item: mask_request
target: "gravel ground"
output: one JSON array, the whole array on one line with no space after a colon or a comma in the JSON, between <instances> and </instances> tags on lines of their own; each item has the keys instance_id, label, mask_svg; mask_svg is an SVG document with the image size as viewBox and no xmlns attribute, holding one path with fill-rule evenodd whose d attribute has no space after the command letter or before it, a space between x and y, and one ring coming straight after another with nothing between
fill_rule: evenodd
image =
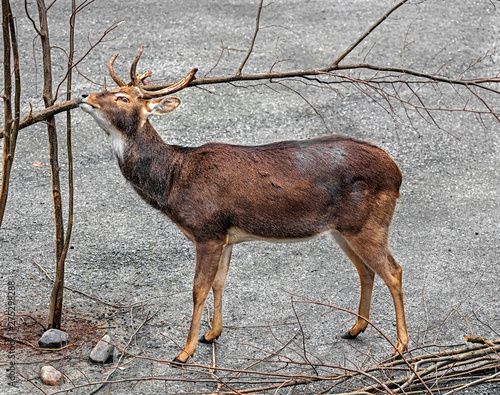
<instances>
[{"instance_id":1,"label":"gravel ground","mask_svg":"<svg viewBox=\"0 0 500 395\"><path fill-rule=\"evenodd\" d=\"M500 339L498 290L500 281L498 229L500 168L498 123L461 112L433 113L441 128L412 112L409 120L399 107L392 113L351 85L322 89L290 81L286 85L240 84L188 89L178 94L184 104L169 116L153 118L153 123L166 142L191 146L217 141L252 145L287 139L302 139L336 133L369 140L385 149L399 165L405 179L391 229L391 250L404 271L405 304L411 348L436 344L449 347L465 346L464 334ZM147 381L131 388L128 382L105 388L101 392L145 394L212 392L218 387L202 380L207 375L185 372L154 361L174 358L189 329L194 254L191 244L168 219L146 205L124 181L104 134L88 115L74 110L73 144L75 175L75 225L66 267L66 285L109 304L70 290L66 290L64 325L76 345L57 355L37 352L18 344L16 350L17 371L35 385L18 376L18 389L8 388L6 374L0 376L1 393L41 393L34 385L51 394L54 390L41 384L36 375L46 359L66 374L67 384L103 379L110 373L86 362L92 346L107 332L122 347L129 343L128 352L152 358L132 361L112 375L114 379L157 376L186 381ZM306 346L310 358L332 365L367 366L387 357L392 347L372 328L352 342L339 338L352 324L351 315L314 304L291 303L291 294L303 295L315 301L353 310L357 308L360 284L354 268L331 239L324 237L300 244L247 243L235 246L224 299L226 329L217 343L214 356L219 366L241 368L277 349L295 335L294 350ZM79 72L97 82L107 76L107 62L114 53L120 53L115 69L126 79L130 62L140 45L146 47L138 69L151 68L158 79L175 80L196 66L200 74L222 75L234 72L244 56L255 25L256 1L173 0L168 2L113 0L94 3L77 16L78 55L85 52L89 41L96 41L104 29L120 20L124 22L79 67ZM45 325L51 285L34 260L52 275L54 258L52 210L46 131L41 123L20 132L6 215L0 233L0 300L6 307L8 282L15 282L17 327L26 329L25 340L35 343L43 329L32 318ZM349 63L366 60L373 64L439 71L452 77L498 45L500 20L497 1L433 1L428 1L403 6L348 58ZM260 33L246 72L263 72L275 64L277 70L325 66L393 5L393 1L276 1L263 8ZM20 1L15 3L22 67L24 116L31 102L35 110L41 108L41 57L33 48L34 32ZM396 339L392 300L380 278L375 279L371 320L392 339ZM67 2L56 2L50 12L51 45L67 47ZM426 86L421 90L430 106L464 107L452 90L443 86L441 94ZM497 75L500 57L493 53L464 76ZM60 153L64 184L67 170L64 117L59 115ZM212 364L212 346L200 345L193 359L199 364ZM78 75L73 88L79 94L101 89ZM55 81L64 74L64 53L54 49ZM499 385L490 384L461 391L470 394L499 393ZM329 386L285 388L276 393L315 393ZM312 372L306 368L282 367L281 373ZM282 352L297 361L303 358L287 348ZM8 355L2 346L0 364L8 363ZM274 371L276 366L261 364L260 369ZM221 45L230 48L219 60ZM498 107L498 97L491 96L489 102ZM90 393L89 387L71 393ZM201 331L208 326L205 314Z\"/></svg>"}]
</instances>

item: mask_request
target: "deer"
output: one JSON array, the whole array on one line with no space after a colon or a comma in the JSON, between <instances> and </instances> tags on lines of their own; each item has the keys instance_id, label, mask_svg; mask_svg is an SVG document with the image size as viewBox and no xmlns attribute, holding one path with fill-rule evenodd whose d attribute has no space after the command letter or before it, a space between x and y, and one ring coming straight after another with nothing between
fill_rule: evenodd
<instances>
[{"instance_id":1,"label":"deer","mask_svg":"<svg viewBox=\"0 0 500 395\"><path fill-rule=\"evenodd\" d=\"M169 95L187 87L195 78L196 68L174 84L158 90L147 89L145 79L153 73L136 74L136 67L142 52L142 46L130 67L130 83L125 83L114 71L115 54L108 63L109 74L117 85L116 89L83 95L77 100L80 108L92 116L109 137L122 174L144 201L165 214L195 246L195 269L192 289L193 307L190 327L184 348L171 362L182 367L194 353L198 343L213 343L223 332L222 304L223 292L230 263L233 245L249 241L289 242L307 240L328 232L355 266L361 285L357 322L341 337L354 339L367 328L375 273L383 279L393 299L397 329L397 341L393 353L396 357L407 350L408 340L402 289L402 269L392 256L388 243L389 229L402 181L402 175L397 165L385 151L372 143L340 135L333 135L304 140L276 142L264 145L249 146L210 142L195 148L167 144L150 123L149 116L170 113L182 103L179 98ZM198 340L201 317L209 290L213 291L213 311L212 328Z\"/></svg>"}]
</instances>

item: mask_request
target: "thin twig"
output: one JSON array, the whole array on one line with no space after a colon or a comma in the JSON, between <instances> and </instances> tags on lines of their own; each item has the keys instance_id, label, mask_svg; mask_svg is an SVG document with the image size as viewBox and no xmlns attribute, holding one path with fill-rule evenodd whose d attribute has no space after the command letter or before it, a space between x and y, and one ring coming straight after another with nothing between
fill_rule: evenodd
<instances>
[{"instance_id":1,"label":"thin twig","mask_svg":"<svg viewBox=\"0 0 500 395\"><path fill-rule=\"evenodd\" d=\"M241 75L242 71L250 56L253 50L256 38L259 31L260 17L262 9L263 1L264 0L260 0L256 18L256 24L253 36L250 45L249 49L245 57L241 63L236 73L235 72L235 76L237 76Z\"/></svg>"},{"instance_id":2,"label":"thin twig","mask_svg":"<svg viewBox=\"0 0 500 395\"><path fill-rule=\"evenodd\" d=\"M136 335L145 324L153 318L157 314L153 314L151 317L149 311L147 315L147 316L132 334L129 339L127 343L123 349L122 353L119 358L115 366L105 379L96 389L92 391L89 395L92 395L96 393L105 385L109 382L111 377L116 371L120 365L121 361L126 353L124 352L128 347Z\"/></svg>"},{"instance_id":3,"label":"thin twig","mask_svg":"<svg viewBox=\"0 0 500 395\"><path fill-rule=\"evenodd\" d=\"M107 302L94 296L88 294L84 292L65 285L64 288L76 293L78 293L84 296L97 301L108 306L118 308L128 308L131 306L120 305ZM48 280L53 283L54 280L50 277L46 270L34 259L33 260L33 261L38 268L43 272Z\"/></svg>"},{"instance_id":4,"label":"thin twig","mask_svg":"<svg viewBox=\"0 0 500 395\"><path fill-rule=\"evenodd\" d=\"M348 55L367 37L381 24L395 11L409 0L404 0L395 5L378 20L364 33L352 44L332 63L331 63L330 67L334 68Z\"/></svg>"}]
</instances>

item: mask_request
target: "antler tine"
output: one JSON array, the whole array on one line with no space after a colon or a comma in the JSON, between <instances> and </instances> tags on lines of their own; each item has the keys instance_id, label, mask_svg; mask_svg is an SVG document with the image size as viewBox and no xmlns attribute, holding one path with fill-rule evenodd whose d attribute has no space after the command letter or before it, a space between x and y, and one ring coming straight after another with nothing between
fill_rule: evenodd
<instances>
[{"instance_id":1,"label":"antler tine","mask_svg":"<svg viewBox=\"0 0 500 395\"><path fill-rule=\"evenodd\" d=\"M145 79L151 77L153 73L152 72L151 70L148 70L141 74L138 74L137 77L136 77L139 82L140 83L144 83L142 84L147 85L150 83L146 81L145 80Z\"/></svg>"},{"instance_id":2,"label":"antler tine","mask_svg":"<svg viewBox=\"0 0 500 395\"><path fill-rule=\"evenodd\" d=\"M181 90L190 84L195 78L195 74L198 70L195 68L190 71L183 79L163 89L154 91L147 91L138 86L141 92L141 97L144 99L152 99L161 97Z\"/></svg>"},{"instance_id":3,"label":"antler tine","mask_svg":"<svg viewBox=\"0 0 500 395\"><path fill-rule=\"evenodd\" d=\"M114 70L113 66L115 61L118 56L118 54L115 54L111 59L108 64L108 70L110 75L117 85L121 87L126 86L128 85L122 80L122 79L118 77Z\"/></svg>"},{"instance_id":4,"label":"antler tine","mask_svg":"<svg viewBox=\"0 0 500 395\"><path fill-rule=\"evenodd\" d=\"M143 50L143 46L141 46L131 66L130 73L131 83L130 81L129 86L139 86L139 85L141 81L137 78L136 71L136 67L139 60L142 54Z\"/></svg>"}]
</instances>

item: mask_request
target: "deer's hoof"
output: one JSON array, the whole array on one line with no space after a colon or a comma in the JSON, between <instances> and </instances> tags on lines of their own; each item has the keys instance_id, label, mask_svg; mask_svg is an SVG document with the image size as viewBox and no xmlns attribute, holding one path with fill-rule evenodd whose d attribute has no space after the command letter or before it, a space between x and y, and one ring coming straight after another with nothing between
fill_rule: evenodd
<instances>
[{"instance_id":1,"label":"deer's hoof","mask_svg":"<svg viewBox=\"0 0 500 395\"><path fill-rule=\"evenodd\" d=\"M175 357L171 363L172 368L173 367L180 368L188 361L182 361L176 357Z\"/></svg>"},{"instance_id":2,"label":"deer's hoof","mask_svg":"<svg viewBox=\"0 0 500 395\"><path fill-rule=\"evenodd\" d=\"M211 344L215 342L218 338L217 336L215 339L211 340L211 341L206 339L205 335L204 335L200 337L199 342L200 343L207 344Z\"/></svg>"},{"instance_id":3,"label":"deer's hoof","mask_svg":"<svg viewBox=\"0 0 500 395\"><path fill-rule=\"evenodd\" d=\"M350 339L348 340L354 339L358 336L357 335L353 335L348 331L342 335L341 334L341 338L346 339Z\"/></svg>"}]
</instances>

